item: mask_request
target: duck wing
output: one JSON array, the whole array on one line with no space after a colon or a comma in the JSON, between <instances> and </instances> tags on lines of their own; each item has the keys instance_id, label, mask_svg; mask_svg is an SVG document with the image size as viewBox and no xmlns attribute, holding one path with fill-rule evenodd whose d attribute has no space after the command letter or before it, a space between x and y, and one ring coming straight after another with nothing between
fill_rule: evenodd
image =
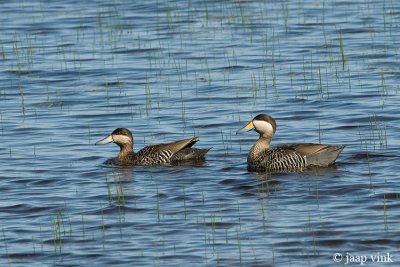
<instances>
[{"instance_id":1,"label":"duck wing","mask_svg":"<svg viewBox=\"0 0 400 267\"><path fill-rule=\"evenodd\" d=\"M168 164L171 162L171 158L176 154L181 151L190 148L199 140L196 136L191 138L185 139L174 142L152 145L145 147L139 151L138 151L136 155L139 162L144 165L163 164Z\"/></svg>"},{"instance_id":2,"label":"duck wing","mask_svg":"<svg viewBox=\"0 0 400 267\"><path fill-rule=\"evenodd\" d=\"M174 154L171 158L171 162L176 162L190 160L199 160L204 159L206 154L211 148L205 149L199 149L188 147L187 147Z\"/></svg>"},{"instance_id":3,"label":"duck wing","mask_svg":"<svg viewBox=\"0 0 400 267\"><path fill-rule=\"evenodd\" d=\"M343 149L344 149L345 145L334 145L322 144L306 143L301 144L290 144L279 147L283 148L288 151L293 151L306 158L307 165L327 166L335 162L335 161Z\"/></svg>"}]
</instances>

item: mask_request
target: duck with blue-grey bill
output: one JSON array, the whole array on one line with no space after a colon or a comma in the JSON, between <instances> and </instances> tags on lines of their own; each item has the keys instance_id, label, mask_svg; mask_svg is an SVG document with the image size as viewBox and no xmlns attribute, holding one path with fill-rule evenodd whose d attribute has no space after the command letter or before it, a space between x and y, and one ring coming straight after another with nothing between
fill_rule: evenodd
<instances>
[{"instance_id":1,"label":"duck with blue-grey bill","mask_svg":"<svg viewBox=\"0 0 400 267\"><path fill-rule=\"evenodd\" d=\"M112 143L116 144L120 147L120 151L115 160L118 165L143 165L147 166L158 165L178 165L183 162L197 160L204 160L206 153L211 149L203 149L191 148L199 140L198 137L194 137L174 142L146 146L138 152L134 152L133 147L133 135L127 128L117 128L109 135L103 139L95 143L97 145Z\"/></svg>"}]
</instances>

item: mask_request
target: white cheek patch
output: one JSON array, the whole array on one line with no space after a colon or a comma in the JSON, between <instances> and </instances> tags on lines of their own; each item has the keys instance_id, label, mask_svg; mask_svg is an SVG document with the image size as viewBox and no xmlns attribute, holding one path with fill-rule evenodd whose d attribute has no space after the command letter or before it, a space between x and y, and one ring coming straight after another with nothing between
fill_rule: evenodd
<instances>
[{"instance_id":1,"label":"white cheek patch","mask_svg":"<svg viewBox=\"0 0 400 267\"><path fill-rule=\"evenodd\" d=\"M271 124L265 121L262 121L254 120L253 123L256 131L260 133L265 134L269 136L273 136L274 132L273 128Z\"/></svg>"},{"instance_id":2,"label":"white cheek patch","mask_svg":"<svg viewBox=\"0 0 400 267\"><path fill-rule=\"evenodd\" d=\"M132 141L128 136L122 135L114 135L112 136L114 143L118 143L123 144L132 142Z\"/></svg>"}]
</instances>

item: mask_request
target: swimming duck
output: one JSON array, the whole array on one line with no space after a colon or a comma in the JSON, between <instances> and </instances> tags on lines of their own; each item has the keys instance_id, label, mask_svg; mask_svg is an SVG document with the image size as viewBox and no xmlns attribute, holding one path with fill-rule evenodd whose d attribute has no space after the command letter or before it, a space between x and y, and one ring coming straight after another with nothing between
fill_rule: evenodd
<instances>
[{"instance_id":1,"label":"swimming duck","mask_svg":"<svg viewBox=\"0 0 400 267\"><path fill-rule=\"evenodd\" d=\"M344 148L346 145L334 145L307 143L299 144L287 144L274 148L270 148L270 144L277 127L275 120L270 116L265 114L260 114L255 117L244 127L236 132L239 133L246 132L254 129L260 136L256 143L252 147L249 152L247 159L247 167L248 171L261 172L288 172L301 171L311 166L328 166L334 163L336 159Z\"/></svg>"},{"instance_id":2,"label":"swimming duck","mask_svg":"<svg viewBox=\"0 0 400 267\"><path fill-rule=\"evenodd\" d=\"M109 135L103 139L95 143L95 145L107 144L111 142L117 144L120 148L120 152L116 158L118 165L168 165L177 164L183 161L204 159L205 154L210 150L208 149L196 149L191 147L200 139L194 137L170 143L152 145L145 147L136 153L133 150L133 135L127 128L117 128Z\"/></svg>"}]
</instances>

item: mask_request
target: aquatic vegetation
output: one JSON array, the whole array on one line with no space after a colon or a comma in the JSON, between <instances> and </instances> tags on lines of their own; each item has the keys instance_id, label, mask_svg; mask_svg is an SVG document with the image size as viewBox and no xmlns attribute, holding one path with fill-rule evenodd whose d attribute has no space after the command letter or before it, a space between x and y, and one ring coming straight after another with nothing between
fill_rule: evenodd
<instances>
[{"instance_id":1,"label":"aquatic vegetation","mask_svg":"<svg viewBox=\"0 0 400 267\"><path fill-rule=\"evenodd\" d=\"M54 252L58 252L60 255L62 252L62 248L63 244L62 239L63 241L63 236L65 236L64 218L62 212L63 212L62 209L58 209L56 216L53 219L53 224L54 244Z\"/></svg>"},{"instance_id":2,"label":"aquatic vegetation","mask_svg":"<svg viewBox=\"0 0 400 267\"><path fill-rule=\"evenodd\" d=\"M25 116L25 102L24 93L22 89L20 87L21 102L21 111Z\"/></svg>"},{"instance_id":3,"label":"aquatic vegetation","mask_svg":"<svg viewBox=\"0 0 400 267\"><path fill-rule=\"evenodd\" d=\"M384 227L385 231L388 231L389 228L388 223L387 204L386 206L387 199L386 201L386 196L384 193L384 196L383 201L384 201L383 205L383 209L384 223Z\"/></svg>"},{"instance_id":4,"label":"aquatic vegetation","mask_svg":"<svg viewBox=\"0 0 400 267\"><path fill-rule=\"evenodd\" d=\"M10 263L10 259L8 247L6 235L4 228L2 228L2 234L4 246L4 252L7 258L8 262L9 265Z\"/></svg>"},{"instance_id":5,"label":"aquatic vegetation","mask_svg":"<svg viewBox=\"0 0 400 267\"><path fill-rule=\"evenodd\" d=\"M346 61L346 59L344 51L344 47L343 42L342 33L340 30L339 35L339 45L341 54L341 58L343 70L344 70Z\"/></svg>"},{"instance_id":6,"label":"aquatic vegetation","mask_svg":"<svg viewBox=\"0 0 400 267\"><path fill-rule=\"evenodd\" d=\"M224 154L225 156L229 156L229 153L232 148L232 132L226 133L224 133L221 129L221 139L224 150Z\"/></svg>"},{"instance_id":7,"label":"aquatic vegetation","mask_svg":"<svg viewBox=\"0 0 400 267\"><path fill-rule=\"evenodd\" d=\"M370 139L370 144L373 145L374 150L378 148L383 149L387 148L388 144L387 139L387 128L386 124L382 123L375 114L373 114L369 116L369 124L370 134L369 141Z\"/></svg>"}]
</instances>

